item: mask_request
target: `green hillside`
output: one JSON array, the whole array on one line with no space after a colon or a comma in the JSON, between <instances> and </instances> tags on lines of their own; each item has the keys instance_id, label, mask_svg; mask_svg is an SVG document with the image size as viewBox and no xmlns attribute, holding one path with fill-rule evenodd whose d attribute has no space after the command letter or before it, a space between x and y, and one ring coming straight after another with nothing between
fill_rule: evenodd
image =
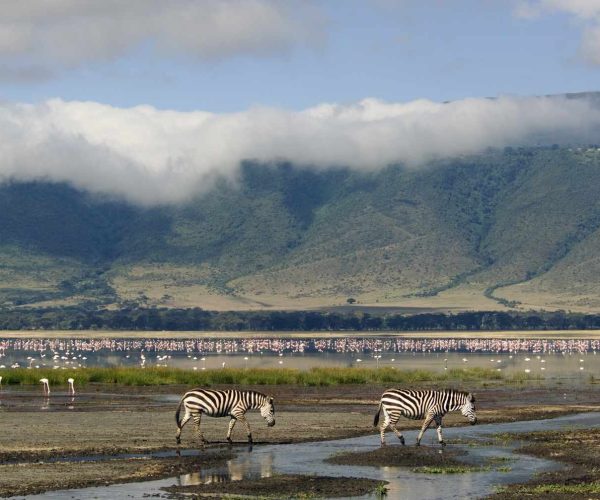
<instances>
[{"instance_id":1,"label":"green hillside","mask_svg":"<svg viewBox=\"0 0 600 500\"><path fill-rule=\"evenodd\" d=\"M181 205L144 208L87 194L63 184L35 183L6 183L0 186L0 304L69 304L87 301L115 305L131 302L179 307L196 306L212 309L301 308L341 305L351 296L361 304L468 309L519 307L600 310L598 273L593 271L600 266L600 152L595 148L552 148L516 148L446 161L415 170L395 166L376 172L362 173L341 169L323 171L297 168L287 164L272 166L245 163L235 184L222 181L213 191Z\"/></svg>"}]
</instances>

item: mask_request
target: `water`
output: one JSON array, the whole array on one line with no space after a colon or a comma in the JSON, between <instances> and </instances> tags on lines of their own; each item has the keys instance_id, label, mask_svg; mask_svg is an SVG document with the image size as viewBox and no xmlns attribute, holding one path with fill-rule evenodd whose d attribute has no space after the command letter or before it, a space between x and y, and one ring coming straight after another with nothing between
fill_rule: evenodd
<instances>
[{"instance_id":1,"label":"water","mask_svg":"<svg viewBox=\"0 0 600 500\"><path fill-rule=\"evenodd\" d=\"M308 369L312 367L391 366L402 369L425 369L435 371L465 367L482 367L510 373L521 372L539 374L545 377L565 377L600 376L600 363L595 363L596 352L600 350L600 340L493 339L471 338L408 338L400 336L364 337L351 336L339 338L250 338L130 339L99 338L95 339L22 339L0 338L0 373L13 367L76 369L94 366L164 366L195 370L217 369L224 367L251 368L285 368Z\"/></svg>"},{"instance_id":2,"label":"water","mask_svg":"<svg viewBox=\"0 0 600 500\"><path fill-rule=\"evenodd\" d=\"M282 445L255 446L252 451L241 452L223 467L208 467L195 472L164 480L51 492L29 498L82 499L142 498L163 493L160 488L175 485L186 485L269 477L274 474L309 474L368 478L389 481L389 498L401 498L409 500L480 498L490 493L499 485L526 481L539 472L554 470L563 467L555 462L513 453L520 443L498 444L475 446L454 446L467 452L466 460L472 463L483 463L489 457L504 457L512 459L505 464L511 469L503 473L493 466L491 471L443 475L432 475L412 472L410 468L386 467L340 466L324 463L323 460L337 453L349 451L369 451L379 447L377 435L322 442ZM490 434L507 432L511 433L579 427L600 427L600 413L588 413L547 420L494 424L445 429L445 437L450 440L457 438L468 441L485 440ZM415 441L416 431L404 431L408 444ZM429 439L436 434L431 432Z\"/></svg>"}]
</instances>

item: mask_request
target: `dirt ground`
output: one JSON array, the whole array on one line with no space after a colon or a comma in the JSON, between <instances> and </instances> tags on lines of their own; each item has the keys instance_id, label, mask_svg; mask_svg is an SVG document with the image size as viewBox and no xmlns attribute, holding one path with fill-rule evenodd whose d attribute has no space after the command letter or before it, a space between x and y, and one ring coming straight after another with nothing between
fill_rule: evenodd
<instances>
[{"instance_id":1,"label":"dirt ground","mask_svg":"<svg viewBox=\"0 0 600 500\"><path fill-rule=\"evenodd\" d=\"M194 460L171 458L123 458L114 456L126 453L176 450L174 413L178 396L185 392L179 387L156 388L90 387L73 401L55 394L49 404L37 393L0 392L0 497L71 487L97 485L173 476L199 466ZM343 386L344 398L340 398L340 387L307 388L287 386L261 387L260 391L272 394L276 397L276 425L269 429L256 411L247 413L255 443L283 443L324 440L372 434L375 443L379 439L372 425L377 406L377 397L387 387L361 386ZM478 418L480 423L488 423L553 417L574 412L600 410L600 391L589 385L575 391L537 386L481 388L477 391ZM222 459L230 453L224 445L228 419L205 418L202 423L204 435L211 443L204 449L211 459ZM80 457L92 455L110 455L116 460L77 463L47 462L65 457ZM198 448L191 422L183 429L182 448ZM445 417L444 426L465 425L465 420L458 412ZM234 441L245 443L244 426L237 425L233 435ZM405 420L402 429L418 428L421 422Z\"/></svg>"}]
</instances>

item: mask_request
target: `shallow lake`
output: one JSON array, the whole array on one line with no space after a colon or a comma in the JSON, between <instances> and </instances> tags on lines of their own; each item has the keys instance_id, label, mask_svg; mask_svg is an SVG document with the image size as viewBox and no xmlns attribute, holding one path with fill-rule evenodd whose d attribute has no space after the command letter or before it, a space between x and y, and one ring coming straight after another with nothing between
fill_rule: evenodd
<instances>
[{"instance_id":1,"label":"shallow lake","mask_svg":"<svg viewBox=\"0 0 600 500\"><path fill-rule=\"evenodd\" d=\"M526 339L444 338L427 337L415 338L389 335L384 337L292 338L195 338L183 339L139 338L95 338L91 339L71 338L0 338L0 370L8 370L12 367L51 368L59 369L98 366L165 366L195 370L216 369L224 367L251 368L284 368L307 369L314 367L377 367L390 366L402 369L424 369L436 371L465 367L484 367L508 373L525 372L546 377L576 378L600 377L600 365L595 355L600 349L600 339Z\"/></svg>"}]
</instances>

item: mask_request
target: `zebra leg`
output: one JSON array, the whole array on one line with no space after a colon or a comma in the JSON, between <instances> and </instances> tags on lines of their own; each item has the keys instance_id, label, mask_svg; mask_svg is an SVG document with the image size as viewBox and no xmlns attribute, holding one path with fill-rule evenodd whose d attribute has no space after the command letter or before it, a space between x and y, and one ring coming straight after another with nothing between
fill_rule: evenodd
<instances>
[{"instance_id":1,"label":"zebra leg","mask_svg":"<svg viewBox=\"0 0 600 500\"><path fill-rule=\"evenodd\" d=\"M397 422L395 422L391 424L391 428L395 434L399 439L402 445L405 445L405 440L403 435L397 428Z\"/></svg>"},{"instance_id":2,"label":"zebra leg","mask_svg":"<svg viewBox=\"0 0 600 500\"><path fill-rule=\"evenodd\" d=\"M432 415L428 415L424 422L417 438L416 445L416 446L420 446L420 442L424 433L430 425L433 420L434 417Z\"/></svg>"},{"instance_id":3,"label":"zebra leg","mask_svg":"<svg viewBox=\"0 0 600 500\"><path fill-rule=\"evenodd\" d=\"M182 429L184 425L188 422L192 415L188 412L187 407L183 418L179 424L178 423L178 428L176 434L176 440L177 444L181 444L181 437L180 439Z\"/></svg>"},{"instance_id":4,"label":"zebra leg","mask_svg":"<svg viewBox=\"0 0 600 500\"><path fill-rule=\"evenodd\" d=\"M391 420L391 418L387 411L383 407L382 411L384 415L384 419L380 425L380 433L381 445L385 447L385 431L390 424Z\"/></svg>"},{"instance_id":5,"label":"zebra leg","mask_svg":"<svg viewBox=\"0 0 600 500\"><path fill-rule=\"evenodd\" d=\"M209 442L203 437L203 435L201 429L201 412L199 412L195 414L194 413L193 417L195 425L195 429L198 440L204 445L205 444Z\"/></svg>"},{"instance_id":6,"label":"zebra leg","mask_svg":"<svg viewBox=\"0 0 600 500\"><path fill-rule=\"evenodd\" d=\"M249 443L252 444L253 442L251 431L249 423L244 415L241 415L241 416L237 418L245 425L247 433Z\"/></svg>"},{"instance_id":7,"label":"zebra leg","mask_svg":"<svg viewBox=\"0 0 600 500\"><path fill-rule=\"evenodd\" d=\"M441 416L437 416L436 415L435 420L437 427L437 431L438 439L439 443L443 446L446 446L446 444L444 440L443 441L442 430L442 418Z\"/></svg>"},{"instance_id":8,"label":"zebra leg","mask_svg":"<svg viewBox=\"0 0 600 500\"><path fill-rule=\"evenodd\" d=\"M232 431L237 421L238 420L234 417L232 417L229 423L229 425L226 439L230 444L232 443L231 436Z\"/></svg>"},{"instance_id":9,"label":"zebra leg","mask_svg":"<svg viewBox=\"0 0 600 500\"><path fill-rule=\"evenodd\" d=\"M245 410L241 408L236 408L231 414L232 419L235 419L234 418L238 420L245 425L247 433L249 443L252 444L252 436L250 426L245 416Z\"/></svg>"}]
</instances>

